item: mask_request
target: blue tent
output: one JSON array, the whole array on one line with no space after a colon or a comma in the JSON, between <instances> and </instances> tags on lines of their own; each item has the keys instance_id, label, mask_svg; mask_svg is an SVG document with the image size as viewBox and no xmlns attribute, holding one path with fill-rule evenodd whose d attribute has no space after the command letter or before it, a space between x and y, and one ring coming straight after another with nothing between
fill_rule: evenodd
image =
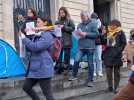
<instances>
[{"instance_id":1,"label":"blue tent","mask_svg":"<svg viewBox=\"0 0 134 100\"><path fill-rule=\"evenodd\" d=\"M22 62L21 61L20 57L19 57L15 51L9 44L4 41L0 39L0 78L4 78L15 77L24 76L25 72L25 68Z\"/></svg>"}]
</instances>

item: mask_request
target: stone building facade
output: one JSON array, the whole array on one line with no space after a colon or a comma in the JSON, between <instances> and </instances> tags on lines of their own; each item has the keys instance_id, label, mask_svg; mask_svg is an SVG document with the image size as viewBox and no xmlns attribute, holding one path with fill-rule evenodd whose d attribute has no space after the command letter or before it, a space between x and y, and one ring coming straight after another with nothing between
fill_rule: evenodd
<instances>
[{"instance_id":1,"label":"stone building facade","mask_svg":"<svg viewBox=\"0 0 134 100\"><path fill-rule=\"evenodd\" d=\"M55 21L57 17L58 9L62 6L63 6L67 7L71 15L71 17L74 21L76 24L80 22L80 14L81 10L88 10L92 12L94 11L98 13L99 13L99 15L103 20L104 24L108 24L108 22L112 19L119 19L122 23L123 30L126 32L127 37L129 36L129 32L133 27L134 29L134 0L48 0L50 1L49 5L50 9L50 14L53 21L53 22ZM15 43L14 38L15 33L14 32L14 18L13 20L14 1L17 1L15 0L0 0L0 38L1 38L7 41L14 46ZM23 0L18 0L21 1L25 1Z\"/></svg>"}]
</instances>

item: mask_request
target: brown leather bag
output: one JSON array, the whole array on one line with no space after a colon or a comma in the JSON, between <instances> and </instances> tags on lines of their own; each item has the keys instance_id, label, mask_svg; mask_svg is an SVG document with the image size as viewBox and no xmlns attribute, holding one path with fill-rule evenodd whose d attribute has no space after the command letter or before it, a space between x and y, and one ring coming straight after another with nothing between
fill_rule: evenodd
<instances>
[{"instance_id":1,"label":"brown leather bag","mask_svg":"<svg viewBox=\"0 0 134 100\"><path fill-rule=\"evenodd\" d=\"M133 84L130 82L128 82L119 92L115 95L113 100L134 100L134 84Z\"/></svg>"}]
</instances>

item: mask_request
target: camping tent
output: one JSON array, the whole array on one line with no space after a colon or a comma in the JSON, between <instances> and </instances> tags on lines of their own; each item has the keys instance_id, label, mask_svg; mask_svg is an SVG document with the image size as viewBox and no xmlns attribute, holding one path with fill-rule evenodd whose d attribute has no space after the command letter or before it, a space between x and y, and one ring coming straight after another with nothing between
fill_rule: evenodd
<instances>
[{"instance_id":1,"label":"camping tent","mask_svg":"<svg viewBox=\"0 0 134 100\"><path fill-rule=\"evenodd\" d=\"M0 39L0 78L16 77L20 76L24 76L25 72L25 68L20 58L17 54L15 50L6 42Z\"/></svg>"}]
</instances>

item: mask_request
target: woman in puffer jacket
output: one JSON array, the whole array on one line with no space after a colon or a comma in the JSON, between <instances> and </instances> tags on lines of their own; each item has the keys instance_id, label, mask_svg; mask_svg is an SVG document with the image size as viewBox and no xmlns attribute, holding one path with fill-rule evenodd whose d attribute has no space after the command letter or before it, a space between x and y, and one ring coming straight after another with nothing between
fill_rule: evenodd
<instances>
[{"instance_id":1,"label":"woman in puffer jacket","mask_svg":"<svg viewBox=\"0 0 134 100\"><path fill-rule=\"evenodd\" d=\"M53 38L52 33L53 35L52 31L43 32L42 30L41 34L37 35L38 36L34 35L31 39L27 38L24 34L21 34L22 39L23 43L29 51L31 55L29 61L30 59L30 61L27 73L25 82L23 88L23 89L32 99L33 100L40 100L39 96L37 95L33 89L34 85L35 86L38 82L42 90L44 95L46 98L46 100L54 100L52 93L51 86L51 78L53 77L54 73L54 69L52 57L50 56L49 51L48 49L50 48L53 42ZM45 25L46 19L39 17L37 19L37 27L44 27Z\"/></svg>"}]
</instances>

